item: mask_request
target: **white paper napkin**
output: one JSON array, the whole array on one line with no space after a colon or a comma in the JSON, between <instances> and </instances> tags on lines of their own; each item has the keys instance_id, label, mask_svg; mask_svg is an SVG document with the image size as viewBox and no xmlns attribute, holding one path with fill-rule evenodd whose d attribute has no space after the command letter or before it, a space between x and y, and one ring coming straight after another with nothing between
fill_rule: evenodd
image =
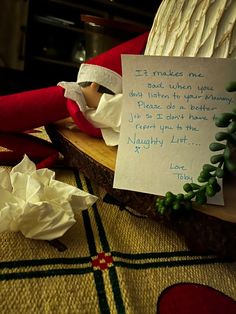
<instances>
[{"instance_id":1,"label":"white paper napkin","mask_svg":"<svg viewBox=\"0 0 236 314\"><path fill-rule=\"evenodd\" d=\"M61 237L76 221L74 217L74 211L87 208L96 202L97 197L68 184L55 180L55 172L46 168L36 170L35 164L25 155L22 161L9 172L4 168L0 169L0 232L8 231L21 232L25 237L35 239L46 240L50 240Z\"/></svg>"},{"instance_id":2,"label":"white paper napkin","mask_svg":"<svg viewBox=\"0 0 236 314\"><path fill-rule=\"evenodd\" d=\"M121 116L122 104L123 94L111 95L104 93L101 98L99 103L97 109L90 109L84 112L85 117L96 127L101 129L102 135L106 145L110 146L114 146L118 145L119 139L120 130L121 122Z\"/></svg>"}]
</instances>

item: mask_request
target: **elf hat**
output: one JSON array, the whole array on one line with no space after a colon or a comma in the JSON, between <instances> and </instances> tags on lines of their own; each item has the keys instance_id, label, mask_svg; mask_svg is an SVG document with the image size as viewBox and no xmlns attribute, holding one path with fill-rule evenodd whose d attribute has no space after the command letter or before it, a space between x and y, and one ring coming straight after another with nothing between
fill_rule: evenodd
<instances>
[{"instance_id":1,"label":"elf hat","mask_svg":"<svg viewBox=\"0 0 236 314\"><path fill-rule=\"evenodd\" d=\"M87 82L95 82L107 88L116 94L122 92L122 81L121 54L143 54L146 44L148 38L149 32L146 32L113 48L90 59L86 62L81 65L78 74L77 81L78 83Z\"/></svg>"},{"instance_id":2,"label":"elf hat","mask_svg":"<svg viewBox=\"0 0 236 314\"><path fill-rule=\"evenodd\" d=\"M122 81L121 54L142 54L145 48L149 33L145 31L145 33L123 43L97 56L90 59L85 63L82 64L78 73L77 83L90 82L95 82L102 86L107 88L116 94L122 92ZM101 130L95 127L87 120L76 102L68 98L67 103L67 109L70 115L80 130L94 137L102 137Z\"/></svg>"}]
</instances>

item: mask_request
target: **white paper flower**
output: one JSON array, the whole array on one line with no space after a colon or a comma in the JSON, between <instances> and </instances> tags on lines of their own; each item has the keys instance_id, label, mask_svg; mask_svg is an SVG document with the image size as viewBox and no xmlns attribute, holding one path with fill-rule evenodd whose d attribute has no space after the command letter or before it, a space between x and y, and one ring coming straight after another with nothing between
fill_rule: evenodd
<instances>
[{"instance_id":1,"label":"white paper flower","mask_svg":"<svg viewBox=\"0 0 236 314\"><path fill-rule=\"evenodd\" d=\"M0 232L9 231L22 232L25 237L30 238L44 240L51 240L60 237L75 223L74 210L84 209L96 202L97 197L68 184L55 180L55 173L47 168L36 170L35 164L25 155L22 161L9 172L5 168L0 169Z\"/></svg>"}]
</instances>

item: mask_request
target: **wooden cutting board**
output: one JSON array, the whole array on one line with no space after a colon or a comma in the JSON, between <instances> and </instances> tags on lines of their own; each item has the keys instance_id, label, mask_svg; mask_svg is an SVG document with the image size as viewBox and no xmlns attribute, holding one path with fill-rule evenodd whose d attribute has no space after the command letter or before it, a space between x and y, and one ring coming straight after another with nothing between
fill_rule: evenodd
<instances>
[{"instance_id":1,"label":"wooden cutting board","mask_svg":"<svg viewBox=\"0 0 236 314\"><path fill-rule=\"evenodd\" d=\"M60 151L62 152L70 166L76 167L91 179L95 181L106 189L112 195L119 200L120 200L121 204L130 206L142 213L150 212L150 208L156 196L148 194L123 190L113 189L113 180L115 168L117 149L117 147L111 147L106 145L102 139L97 139L89 136L83 133L75 126L70 118L63 120L61 120L54 124L47 127L47 131L53 142L58 146ZM224 194L225 206L210 205L195 206L195 209L218 218L228 221L236 223L236 176L224 180ZM140 201L136 199L140 197Z\"/></svg>"}]
</instances>

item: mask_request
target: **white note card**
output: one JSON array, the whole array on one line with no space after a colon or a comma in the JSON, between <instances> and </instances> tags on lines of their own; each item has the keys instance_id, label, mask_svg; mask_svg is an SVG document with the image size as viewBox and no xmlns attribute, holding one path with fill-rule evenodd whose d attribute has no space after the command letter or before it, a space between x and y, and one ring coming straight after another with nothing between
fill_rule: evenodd
<instances>
[{"instance_id":1,"label":"white note card","mask_svg":"<svg viewBox=\"0 0 236 314\"><path fill-rule=\"evenodd\" d=\"M164 195L168 191L175 193L182 193L184 183L198 183L197 179L204 163L210 163L210 157L215 154L209 150L209 144L215 141L215 134L223 129L216 128L214 120L215 116L222 112L230 112L236 103L235 93L229 93L224 89L230 82L236 79L236 60L219 58L166 57L152 56L122 55L123 90L122 121L116 164L114 180L114 188L142 192L157 195ZM223 205L223 197L216 199L215 203Z\"/></svg>"}]
</instances>

